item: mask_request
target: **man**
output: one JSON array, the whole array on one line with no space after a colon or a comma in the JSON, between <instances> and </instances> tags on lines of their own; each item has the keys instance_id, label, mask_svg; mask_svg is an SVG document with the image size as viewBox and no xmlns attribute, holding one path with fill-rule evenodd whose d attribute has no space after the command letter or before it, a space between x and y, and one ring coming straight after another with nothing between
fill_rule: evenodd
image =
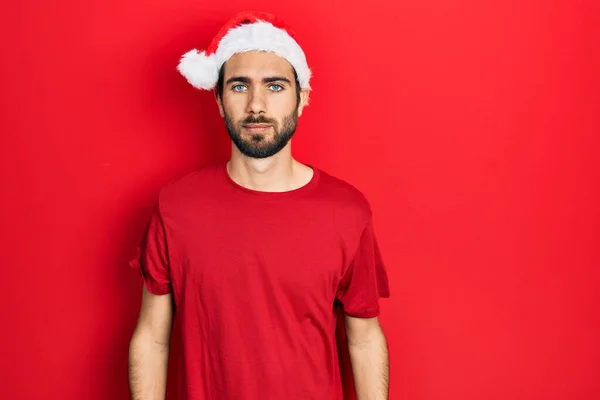
<instances>
[{"instance_id":1,"label":"man","mask_svg":"<svg viewBox=\"0 0 600 400\"><path fill-rule=\"evenodd\" d=\"M273 15L262 13L241 13L224 26L206 51L185 53L178 68L192 85L201 89L215 89L215 98L233 144L229 162L206 167L168 184L162 190L136 257L130 265L140 270L145 283L139 320L130 343L129 366L130 389L133 399L164 399L170 338L174 311L180 312L183 356L179 390L182 400L220 399L235 400L343 399L336 338L337 317L342 314L358 400L382 400L388 397L388 360L386 339L378 322L379 298L389 296L387 277L374 232L370 206L361 191L315 167L298 162L291 155L291 138L308 99L310 75L305 56L290 30Z\"/></svg>"}]
</instances>

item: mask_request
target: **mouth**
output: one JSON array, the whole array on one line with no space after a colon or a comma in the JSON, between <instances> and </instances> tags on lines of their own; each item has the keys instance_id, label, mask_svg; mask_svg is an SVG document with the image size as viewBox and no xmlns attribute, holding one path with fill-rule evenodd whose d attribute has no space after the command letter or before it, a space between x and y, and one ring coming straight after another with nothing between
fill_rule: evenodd
<instances>
[{"instance_id":1,"label":"mouth","mask_svg":"<svg viewBox=\"0 0 600 400\"><path fill-rule=\"evenodd\" d=\"M246 124L245 123L244 128L253 133L262 132L267 130L271 128L273 126L269 124Z\"/></svg>"}]
</instances>

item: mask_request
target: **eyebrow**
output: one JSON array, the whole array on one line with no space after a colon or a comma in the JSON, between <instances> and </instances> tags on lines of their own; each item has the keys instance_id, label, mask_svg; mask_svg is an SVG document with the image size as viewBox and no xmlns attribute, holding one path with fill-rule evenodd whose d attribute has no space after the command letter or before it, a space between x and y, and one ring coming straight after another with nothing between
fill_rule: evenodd
<instances>
[{"instance_id":1,"label":"eyebrow","mask_svg":"<svg viewBox=\"0 0 600 400\"><path fill-rule=\"evenodd\" d=\"M274 76L272 77L267 77L262 79L263 84L264 83L281 82L285 82L291 84L291 82L288 78L281 76ZM234 82L251 83L251 79L247 77L243 76L236 76L238 77L233 77L227 80L225 84L230 84Z\"/></svg>"}]
</instances>

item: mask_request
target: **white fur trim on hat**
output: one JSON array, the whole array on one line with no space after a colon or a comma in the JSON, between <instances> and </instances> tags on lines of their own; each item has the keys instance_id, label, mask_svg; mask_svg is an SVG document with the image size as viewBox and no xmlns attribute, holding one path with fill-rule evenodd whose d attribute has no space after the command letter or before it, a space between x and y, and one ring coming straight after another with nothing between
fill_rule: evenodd
<instances>
[{"instance_id":1,"label":"white fur trim on hat","mask_svg":"<svg viewBox=\"0 0 600 400\"><path fill-rule=\"evenodd\" d=\"M177 69L188 81L195 88L208 90L214 88L218 80L219 69L233 54L249 51L270 51L287 60L296 70L300 87L304 89L310 89L311 72L308 66L304 52L296 41L284 30L276 27L269 22L259 21L254 23L241 25L228 31L219 43L215 54L207 55L204 51L200 52L193 50L186 53L181 59Z\"/></svg>"},{"instance_id":2,"label":"white fur trim on hat","mask_svg":"<svg viewBox=\"0 0 600 400\"><path fill-rule=\"evenodd\" d=\"M218 80L218 67L215 55L206 55L204 51L199 52L195 49L190 51L189 51L183 55L177 68L180 73L184 76L191 85L199 89L204 89L208 90L214 87Z\"/></svg>"}]
</instances>

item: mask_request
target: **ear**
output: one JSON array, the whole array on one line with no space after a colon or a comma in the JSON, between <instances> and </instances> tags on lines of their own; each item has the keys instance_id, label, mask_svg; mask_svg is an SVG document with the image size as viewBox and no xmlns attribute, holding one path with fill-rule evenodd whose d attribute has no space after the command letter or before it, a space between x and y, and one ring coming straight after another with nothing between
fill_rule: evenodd
<instances>
[{"instance_id":1,"label":"ear","mask_svg":"<svg viewBox=\"0 0 600 400\"><path fill-rule=\"evenodd\" d=\"M309 94L310 90L308 89L301 89L300 94L300 103L298 107L298 116L302 116L303 108L308 105L309 99Z\"/></svg>"},{"instance_id":2,"label":"ear","mask_svg":"<svg viewBox=\"0 0 600 400\"><path fill-rule=\"evenodd\" d=\"M219 96L216 90L214 90L214 94L215 100L217 103L221 117L224 118L224 111L222 103L222 99Z\"/></svg>"}]
</instances>

